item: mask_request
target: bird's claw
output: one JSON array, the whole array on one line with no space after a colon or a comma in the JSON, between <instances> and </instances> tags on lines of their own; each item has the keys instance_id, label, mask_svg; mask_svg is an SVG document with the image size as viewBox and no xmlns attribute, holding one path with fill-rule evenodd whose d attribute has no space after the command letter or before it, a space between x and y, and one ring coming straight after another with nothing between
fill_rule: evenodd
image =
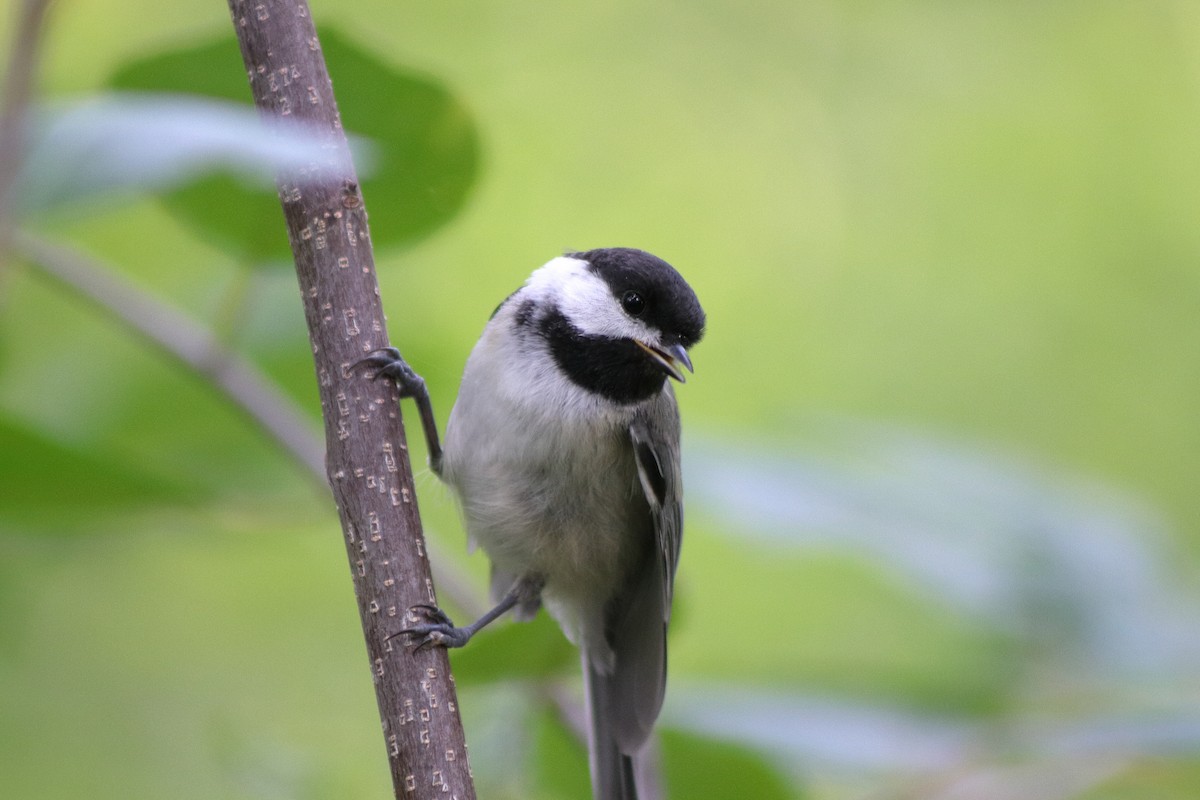
<instances>
[{"instance_id":1,"label":"bird's claw","mask_svg":"<svg viewBox=\"0 0 1200 800\"><path fill-rule=\"evenodd\" d=\"M451 648L464 646L471 637L473 631L455 626L449 617L439 607L423 604L411 607L408 611L408 617L416 619L418 623L402 630L389 637L404 636L416 652L432 647L442 647Z\"/></svg>"},{"instance_id":2,"label":"bird's claw","mask_svg":"<svg viewBox=\"0 0 1200 800\"><path fill-rule=\"evenodd\" d=\"M362 359L350 366L349 370L352 371L365 364L375 369L370 378L375 381L381 377L392 379L399 389L402 397L419 397L427 392L425 382L405 361L397 348L389 346L372 352Z\"/></svg>"}]
</instances>

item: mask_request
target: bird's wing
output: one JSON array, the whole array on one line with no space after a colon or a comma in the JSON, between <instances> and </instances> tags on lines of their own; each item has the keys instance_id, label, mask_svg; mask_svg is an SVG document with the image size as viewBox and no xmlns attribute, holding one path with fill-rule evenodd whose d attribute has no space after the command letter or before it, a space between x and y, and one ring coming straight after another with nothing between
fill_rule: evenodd
<instances>
[{"instance_id":1,"label":"bird's wing","mask_svg":"<svg viewBox=\"0 0 1200 800\"><path fill-rule=\"evenodd\" d=\"M668 385L655 406L635 419L630 428L638 474L645 498L649 506L657 547L655 553L663 591L661 608L663 624L669 621L673 592L674 577L679 558L683 525L682 488L680 457L680 425L677 405Z\"/></svg>"},{"instance_id":2,"label":"bird's wing","mask_svg":"<svg viewBox=\"0 0 1200 800\"><path fill-rule=\"evenodd\" d=\"M673 592L673 583L682 537L682 491L680 471L679 418L674 396L667 390L630 424L629 433L648 515L647 524L635 533L646 538L642 557L609 609L606 633L614 654L613 671L606 679L607 691L606 703L611 713L615 740L622 753L634 754L647 739L659 713L665 693L667 662L666 637Z\"/></svg>"}]
</instances>

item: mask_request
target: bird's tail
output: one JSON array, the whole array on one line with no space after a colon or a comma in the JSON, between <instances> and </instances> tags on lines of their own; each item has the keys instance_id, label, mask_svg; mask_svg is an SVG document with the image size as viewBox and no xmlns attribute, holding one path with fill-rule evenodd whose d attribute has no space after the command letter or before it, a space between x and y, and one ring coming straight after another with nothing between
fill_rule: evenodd
<instances>
[{"instance_id":1,"label":"bird's tail","mask_svg":"<svg viewBox=\"0 0 1200 800\"><path fill-rule=\"evenodd\" d=\"M617 742L612 676L601 673L591 662L585 649L582 655L589 727L589 761L594 800L637 800L638 794L635 781L634 756L621 752Z\"/></svg>"}]
</instances>

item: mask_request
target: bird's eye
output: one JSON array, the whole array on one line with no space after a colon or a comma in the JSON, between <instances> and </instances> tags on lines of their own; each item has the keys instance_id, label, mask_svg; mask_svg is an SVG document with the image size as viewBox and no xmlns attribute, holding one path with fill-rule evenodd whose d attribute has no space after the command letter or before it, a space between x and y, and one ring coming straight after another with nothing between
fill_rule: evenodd
<instances>
[{"instance_id":1,"label":"bird's eye","mask_svg":"<svg viewBox=\"0 0 1200 800\"><path fill-rule=\"evenodd\" d=\"M632 316L638 316L645 310L646 304L641 294L633 290L629 290L624 293L621 300L622 305L625 311Z\"/></svg>"}]
</instances>

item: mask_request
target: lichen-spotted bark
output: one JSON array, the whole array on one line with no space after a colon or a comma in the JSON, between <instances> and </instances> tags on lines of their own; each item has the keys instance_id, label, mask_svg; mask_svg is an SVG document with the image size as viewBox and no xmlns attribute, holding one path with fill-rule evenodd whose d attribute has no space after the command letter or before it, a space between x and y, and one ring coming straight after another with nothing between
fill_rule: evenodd
<instances>
[{"instance_id":1,"label":"lichen-spotted bark","mask_svg":"<svg viewBox=\"0 0 1200 800\"><path fill-rule=\"evenodd\" d=\"M308 125L326 137L328 159L277 180L309 330L326 430L326 468L342 524L373 675L396 796L406 798L475 798L446 651L434 648L416 654L385 638L405 626L405 608L435 601L396 391L388 382L372 382L366 373L350 368L367 353L389 344L371 250L367 218L324 61L306 3L293 0L228 0L254 100L266 119Z\"/></svg>"}]
</instances>

